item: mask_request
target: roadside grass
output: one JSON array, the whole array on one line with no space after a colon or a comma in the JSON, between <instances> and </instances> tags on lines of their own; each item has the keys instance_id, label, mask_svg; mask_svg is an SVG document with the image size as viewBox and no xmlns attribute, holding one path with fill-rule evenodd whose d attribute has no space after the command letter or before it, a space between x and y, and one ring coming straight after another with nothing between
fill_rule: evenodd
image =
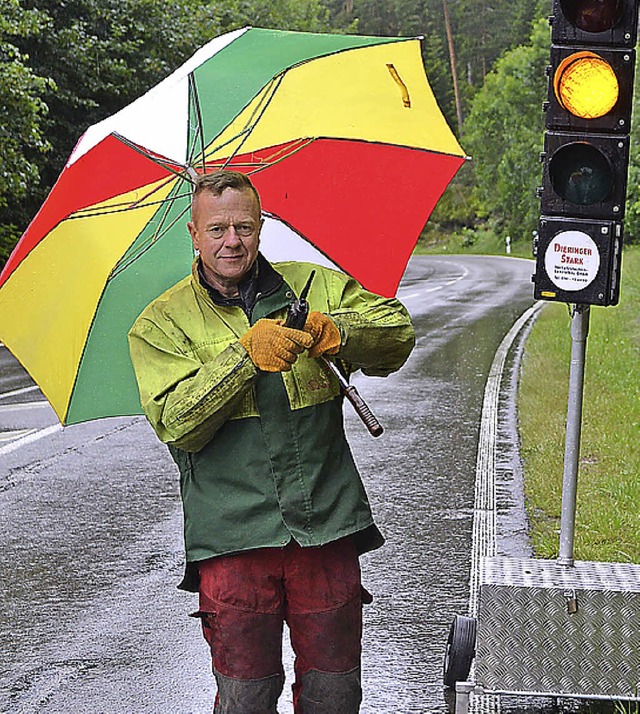
<instances>
[{"instance_id":1,"label":"roadside grass","mask_svg":"<svg viewBox=\"0 0 640 714\"><path fill-rule=\"evenodd\" d=\"M581 448L579 465L575 538L575 557L579 560L640 563L640 245L624 250L620 305L607 308L592 307L586 354ZM550 303L544 307L525 344L518 394L518 413L525 481L525 495L534 551L538 557L553 558L558 554L565 430L571 344L569 311L564 304Z\"/></svg>"},{"instance_id":2,"label":"roadside grass","mask_svg":"<svg viewBox=\"0 0 640 714\"><path fill-rule=\"evenodd\" d=\"M640 714L640 705L636 702L616 702L615 705L614 714Z\"/></svg>"},{"instance_id":3,"label":"roadside grass","mask_svg":"<svg viewBox=\"0 0 640 714\"><path fill-rule=\"evenodd\" d=\"M476 254L507 255L507 249L505 238L496 236L495 232L488 229L479 228L474 230L464 229L459 233L443 235L435 233L429 233L422 237L418 243L414 252L418 254ZM510 253L513 257L532 258L532 241L511 241L510 248Z\"/></svg>"}]
</instances>

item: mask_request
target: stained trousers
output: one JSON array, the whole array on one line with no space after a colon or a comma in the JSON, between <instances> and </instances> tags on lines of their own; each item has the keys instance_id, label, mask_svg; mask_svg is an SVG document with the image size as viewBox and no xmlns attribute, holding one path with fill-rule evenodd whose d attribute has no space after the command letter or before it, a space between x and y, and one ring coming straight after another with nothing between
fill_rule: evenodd
<instances>
[{"instance_id":1,"label":"stained trousers","mask_svg":"<svg viewBox=\"0 0 640 714\"><path fill-rule=\"evenodd\" d=\"M199 565L200 579L199 603L204 635L211 649L213 671L218 687L214 714L274 714L284 681L282 650L283 623L287 622L295 655L293 693L295 714L357 714L361 703L360 666L362 623L362 592L358 556L352 539L345 538L320 547L302 548L292 541L286 547L259 549L202 561Z\"/></svg>"}]
</instances>

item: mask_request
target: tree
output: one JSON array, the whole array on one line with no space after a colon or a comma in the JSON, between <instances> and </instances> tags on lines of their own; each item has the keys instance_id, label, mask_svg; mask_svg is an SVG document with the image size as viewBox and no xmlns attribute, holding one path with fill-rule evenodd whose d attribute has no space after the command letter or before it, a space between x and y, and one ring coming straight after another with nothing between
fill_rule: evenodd
<instances>
[{"instance_id":1,"label":"tree","mask_svg":"<svg viewBox=\"0 0 640 714\"><path fill-rule=\"evenodd\" d=\"M12 70L19 75L4 83L14 102L20 99L25 117L23 124L14 115L5 118L11 131L23 145L41 149L50 146L48 156L38 158L40 170L36 170L35 163L27 161L17 173L23 192L23 201L0 216L0 223L14 225L10 242L25 229L57 178L77 141L87 127L114 113L140 96L181 64L201 46L217 35L248 25L298 30L319 31L328 30L327 13L319 0L274 0L269 3L249 0L143 0L20 0L0 0L5 5L23 18L32 18L28 28L9 27L15 47ZM35 18L46 26L47 32L36 32ZM39 77L50 77L53 81L44 81ZM14 110L7 101L7 112Z\"/></svg>"},{"instance_id":2,"label":"tree","mask_svg":"<svg viewBox=\"0 0 640 714\"><path fill-rule=\"evenodd\" d=\"M455 54L455 46L449 12L448 0L442 0L445 25L450 62L453 88L455 101L457 122L459 132L462 128L463 122L463 117L461 101L458 83L458 75L457 64Z\"/></svg>"},{"instance_id":3,"label":"tree","mask_svg":"<svg viewBox=\"0 0 640 714\"><path fill-rule=\"evenodd\" d=\"M36 11L26 12L21 9L17 0L0 0L0 261L6 258L20 230L15 217L19 213L16 209L33 185L39 181L38 159L50 147L43 134L42 123L47 109L42 97L50 83L33 72L27 64L29 58L14 45L15 38L34 37L44 25L44 18Z\"/></svg>"},{"instance_id":4,"label":"tree","mask_svg":"<svg viewBox=\"0 0 640 714\"><path fill-rule=\"evenodd\" d=\"M541 181L541 166L539 158L543 143L544 121L542 106L547 84L545 69L548 62L550 37L548 22L541 20L534 24L529 44L517 47L502 56L488 75L482 88L474 97L463 135L463 145L473 158L475 181L475 194L480 215L491 219L497 229L516 240L530 237L537 224L539 205L535 190Z\"/></svg>"},{"instance_id":5,"label":"tree","mask_svg":"<svg viewBox=\"0 0 640 714\"><path fill-rule=\"evenodd\" d=\"M546 16L550 8L550 0L490 0L447 0L450 7L458 61L459 81L461 85L462 105L462 113L466 114L475 94L483 85L487 75L503 53L520 45L528 43L533 21Z\"/></svg>"}]
</instances>

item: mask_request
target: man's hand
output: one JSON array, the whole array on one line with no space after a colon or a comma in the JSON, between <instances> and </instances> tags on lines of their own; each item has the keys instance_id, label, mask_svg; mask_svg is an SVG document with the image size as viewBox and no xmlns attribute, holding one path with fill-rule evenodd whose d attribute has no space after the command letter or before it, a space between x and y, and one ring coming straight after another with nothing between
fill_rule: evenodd
<instances>
[{"instance_id":1,"label":"man's hand","mask_svg":"<svg viewBox=\"0 0 640 714\"><path fill-rule=\"evenodd\" d=\"M313 337L313 344L309 350L309 356L315 358L324 354L333 355L337 353L341 344L341 336L339 330L336 325L330 317L320 312L315 311L308 314L304 330Z\"/></svg>"},{"instance_id":2,"label":"man's hand","mask_svg":"<svg viewBox=\"0 0 640 714\"><path fill-rule=\"evenodd\" d=\"M301 352L313 345L313 338L311 334L303 331L285 327L278 321L270 319L260 319L240 338L240 342L247 351L252 361L258 369L268 372L280 372L289 370Z\"/></svg>"}]
</instances>

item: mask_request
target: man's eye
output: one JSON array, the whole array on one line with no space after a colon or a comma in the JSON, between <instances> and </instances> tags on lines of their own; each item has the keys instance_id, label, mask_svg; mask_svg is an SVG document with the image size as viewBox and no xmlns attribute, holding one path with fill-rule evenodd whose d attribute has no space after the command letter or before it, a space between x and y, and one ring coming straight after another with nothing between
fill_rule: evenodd
<instances>
[{"instance_id":1,"label":"man's eye","mask_svg":"<svg viewBox=\"0 0 640 714\"><path fill-rule=\"evenodd\" d=\"M253 224L240 224L235 227L237 232L241 236L246 237L251 235L254 231L254 227Z\"/></svg>"},{"instance_id":2,"label":"man's eye","mask_svg":"<svg viewBox=\"0 0 640 714\"><path fill-rule=\"evenodd\" d=\"M228 227L224 226L211 226L208 230L209 234L214 238L221 238L225 233Z\"/></svg>"}]
</instances>

